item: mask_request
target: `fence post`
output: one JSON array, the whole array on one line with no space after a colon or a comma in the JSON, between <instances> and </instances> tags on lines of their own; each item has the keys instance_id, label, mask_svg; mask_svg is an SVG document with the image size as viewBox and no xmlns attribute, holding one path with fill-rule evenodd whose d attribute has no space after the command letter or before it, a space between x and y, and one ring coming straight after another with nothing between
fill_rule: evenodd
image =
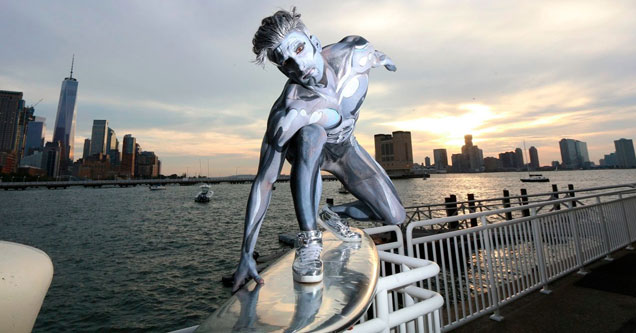
<instances>
[{"instance_id":1,"label":"fence post","mask_svg":"<svg viewBox=\"0 0 636 333\"><path fill-rule=\"evenodd\" d=\"M380 290L376 295L376 306L377 314L378 318L382 320L387 327L380 332L384 333L390 333L388 326L389 321L388 300L388 294L387 290Z\"/></svg>"},{"instance_id":2,"label":"fence post","mask_svg":"<svg viewBox=\"0 0 636 333\"><path fill-rule=\"evenodd\" d=\"M521 189L520 189L522 205L528 205L528 204L527 190L524 188ZM529 209L526 209L522 210L522 215L523 217L527 217L530 216L530 211Z\"/></svg>"},{"instance_id":3,"label":"fence post","mask_svg":"<svg viewBox=\"0 0 636 333\"><path fill-rule=\"evenodd\" d=\"M568 184L568 189L569 193L568 196L572 198L576 197L575 196L574 188L573 184ZM572 207L576 207L576 200L573 200L570 202L571 206Z\"/></svg>"},{"instance_id":4,"label":"fence post","mask_svg":"<svg viewBox=\"0 0 636 333\"><path fill-rule=\"evenodd\" d=\"M632 240L628 222L627 217L627 215L625 205L625 200L623 200L623 197L621 193L619 193L619 197L621 204L623 221L624 221L628 239L626 250L635 250L632 246Z\"/></svg>"},{"instance_id":5,"label":"fence post","mask_svg":"<svg viewBox=\"0 0 636 333\"><path fill-rule=\"evenodd\" d=\"M541 228L539 224L540 223L536 216L536 208L532 207L531 210L531 216L535 217L531 221L533 235L537 257L539 271L541 282L543 286L540 293L549 294L553 291L549 290L547 274L546 269L546 265Z\"/></svg>"},{"instance_id":6,"label":"fence post","mask_svg":"<svg viewBox=\"0 0 636 333\"><path fill-rule=\"evenodd\" d=\"M447 216L454 216L458 214L457 204L457 200L455 195L451 195L447 198L445 198L445 204L446 212ZM449 222L449 228L453 229L457 229L459 226L459 222L457 221L452 221L454 222Z\"/></svg>"},{"instance_id":7,"label":"fence post","mask_svg":"<svg viewBox=\"0 0 636 333\"><path fill-rule=\"evenodd\" d=\"M475 195L471 193L470 192L467 196L469 202L468 203L469 213L475 213L476 211L475 204L474 199L475 201ZM475 218L471 218L470 222L470 226L472 227L476 227L478 225L477 223L477 219Z\"/></svg>"},{"instance_id":8,"label":"fence post","mask_svg":"<svg viewBox=\"0 0 636 333\"><path fill-rule=\"evenodd\" d=\"M611 247L609 241L609 236L607 225L603 211L603 207L601 205L601 201L600 196L597 196L596 198L599 215L601 221L602 227L603 236L606 250L606 255L604 259L604 260L609 261L613 261L613 259L610 254L611 252Z\"/></svg>"},{"instance_id":9,"label":"fence post","mask_svg":"<svg viewBox=\"0 0 636 333\"><path fill-rule=\"evenodd\" d=\"M568 214L568 218L570 222L571 232L573 233L575 242L576 256L577 265L579 269L576 273L580 275L585 275L590 273L584 269L583 257L579 232L578 222L575 218L575 216L572 210L575 207L571 205Z\"/></svg>"},{"instance_id":10,"label":"fence post","mask_svg":"<svg viewBox=\"0 0 636 333\"><path fill-rule=\"evenodd\" d=\"M481 237L483 241L486 253L486 258L488 267L487 272L488 272L489 286L488 284L489 289L488 293L490 297L491 302L495 308L494 313L488 318L500 322L505 318L500 314L499 307L499 293L498 286L495 281L495 271L493 263L493 252L491 248L491 233L489 228L487 228L487 221L484 215L480 216L480 220L482 227Z\"/></svg>"},{"instance_id":11,"label":"fence post","mask_svg":"<svg viewBox=\"0 0 636 333\"><path fill-rule=\"evenodd\" d=\"M509 196L509 191L505 189L504 191L503 189L503 196L504 198L502 200L503 204L503 208L511 208ZM505 215L506 220L512 220L512 212L506 212Z\"/></svg>"},{"instance_id":12,"label":"fence post","mask_svg":"<svg viewBox=\"0 0 636 333\"><path fill-rule=\"evenodd\" d=\"M555 184L552 184L552 190L553 192L551 200L555 200L559 199L558 188L559 187ZM560 210L560 204L558 203L556 204L554 204L554 206L553 210Z\"/></svg>"}]
</instances>

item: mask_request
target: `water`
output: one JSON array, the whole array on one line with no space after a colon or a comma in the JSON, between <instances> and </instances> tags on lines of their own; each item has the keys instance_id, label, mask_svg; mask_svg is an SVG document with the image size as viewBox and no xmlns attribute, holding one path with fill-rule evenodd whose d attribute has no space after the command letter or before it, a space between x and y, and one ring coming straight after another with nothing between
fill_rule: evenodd
<instances>
[{"instance_id":1,"label":"water","mask_svg":"<svg viewBox=\"0 0 636 333\"><path fill-rule=\"evenodd\" d=\"M220 277L233 273L241 243L245 205L250 188L249 184L220 184L211 186L215 194L210 204L196 204L193 199L198 192L197 186L167 186L166 191L149 191L147 187L97 189L77 187L60 190L35 189L0 192L0 239L31 245L48 253L54 263L55 275L34 328L35 332L98 331L167 331L199 324L230 295L230 290L222 286ZM527 187L529 193L549 192L552 186L547 183L522 183L518 180L528 173L492 173L434 175L429 179L396 180L395 184L405 206L443 202L444 197L454 193L464 200L467 193L473 193L479 198L500 196L504 187L514 194ZM277 184L256 249L263 255L274 253L282 247L277 241L278 233L297 230L288 183ZM564 190L568 184L581 188L636 182L636 170L601 170L597 171L563 171L542 173ZM331 197L339 204L351 200L351 195L338 194L339 182L325 182L323 198Z\"/></svg>"}]
</instances>

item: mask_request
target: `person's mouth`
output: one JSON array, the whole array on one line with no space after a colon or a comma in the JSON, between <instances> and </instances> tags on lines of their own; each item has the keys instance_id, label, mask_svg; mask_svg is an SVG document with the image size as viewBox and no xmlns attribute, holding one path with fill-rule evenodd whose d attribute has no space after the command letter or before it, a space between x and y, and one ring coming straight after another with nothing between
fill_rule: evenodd
<instances>
[{"instance_id":1,"label":"person's mouth","mask_svg":"<svg viewBox=\"0 0 636 333\"><path fill-rule=\"evenodd\" d=\"M313 76L313 75L316 70L315 68L311 68L311 69L307 71L307 72L302 78L305 80L312 76Z\"/></svg>"}]
</instances>

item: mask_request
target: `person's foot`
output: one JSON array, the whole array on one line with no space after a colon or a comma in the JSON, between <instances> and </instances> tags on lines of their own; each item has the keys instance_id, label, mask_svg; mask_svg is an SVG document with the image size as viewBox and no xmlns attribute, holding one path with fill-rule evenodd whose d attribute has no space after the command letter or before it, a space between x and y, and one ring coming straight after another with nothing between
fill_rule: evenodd
<instances>
[{"instance_id":1,"label":"person's foot","mask_svg":"<svg viewBox=\"0 0 636 333\"><path fill-rule=\"evenodd\" d=\"M351 231L349 226L347 222L336 213L331 210L328 206L324 206L320 211L318 215L317 222L326 229L333 233L336 236L343 241L348 242L361 242L361 234Z\"/></svg>"},{"instance_id":2,"label":"person's foot","mask_svg":"<svg viewBox=\"0 0 636 333\"><path fill-rule=\"evenodd\" d=\"M320 257L323 248L322 243L322 233L318 230L311 231L302 231L297 235L295 258L292 267L294 281L305 283L314 283L322 281L323 277L323 266Z\"/></svg>"}]
</instances>

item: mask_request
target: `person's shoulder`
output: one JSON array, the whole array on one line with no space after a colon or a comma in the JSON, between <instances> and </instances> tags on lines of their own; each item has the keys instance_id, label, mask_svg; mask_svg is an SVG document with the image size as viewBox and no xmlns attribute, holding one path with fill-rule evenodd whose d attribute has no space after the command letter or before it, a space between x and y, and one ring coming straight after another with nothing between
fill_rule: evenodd
<instances>
[{"instance_id":1,"label":"person's shoulder","mask_svg":"<svg viewBox=\"0 0 636 333\"><path fill-rule=\"evenodd\" d=\"M354 49L358 49L366 47L369 43L364 37L356 35L349 35L340 40L339 42L325 46L323 50L331 54L344 53L342 52L348 53L352 52Z\"/></svg>"}]
</instances>

